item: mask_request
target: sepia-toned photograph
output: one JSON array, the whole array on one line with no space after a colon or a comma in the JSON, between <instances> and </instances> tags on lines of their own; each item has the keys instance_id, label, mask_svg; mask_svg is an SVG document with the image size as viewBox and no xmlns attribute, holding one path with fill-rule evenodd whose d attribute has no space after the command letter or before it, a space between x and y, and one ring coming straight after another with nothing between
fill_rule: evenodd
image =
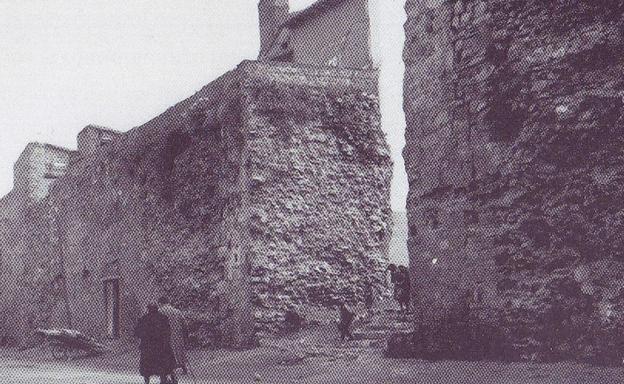
<instances>
[{"instance_id":1,"label":"sepia-toned photograph","mask_svg":"<svg viewBox=\"0 0 624 384\"><path fill-rule=\"evenodd\" d=\"M245 383L358 384L567 384L624 382L624 0L0 0L0 381L9 384L234 384Z\"/></svg>"}]
</instances>

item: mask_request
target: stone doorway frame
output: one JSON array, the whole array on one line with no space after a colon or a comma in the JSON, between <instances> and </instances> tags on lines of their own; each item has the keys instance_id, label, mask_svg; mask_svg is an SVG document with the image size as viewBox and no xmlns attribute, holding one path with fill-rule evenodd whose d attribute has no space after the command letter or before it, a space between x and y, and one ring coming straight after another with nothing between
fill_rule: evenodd
<instances>
[{"instance_id":1,"label":"stone doorway frame","mask_svg":"<svg viewBox=\"0 0 624 384\"><path fill-rule=\"evenodd\" d=\"M120 300L121 296L120 287L121 285L119 277L114 277L112 278L107 278L103 280L104 307L105 311L105 324L106 336L113 339L116 339L120 337L121 309L121 305Z\"/></svg>"}]
</instances>

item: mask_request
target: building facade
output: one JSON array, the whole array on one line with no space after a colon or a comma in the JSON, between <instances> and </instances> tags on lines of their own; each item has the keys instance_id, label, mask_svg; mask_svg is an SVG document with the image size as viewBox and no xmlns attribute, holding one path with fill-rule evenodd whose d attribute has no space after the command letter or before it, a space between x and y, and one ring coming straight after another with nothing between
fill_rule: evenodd
<instances>
[{"instance_id":1,"label":"building facade","mask_svg":"<svg viewBox=\"0 0 624 384\"><path fill-rule=\"evenodd\" d=\"M259 6L259 14L261 29L261 45L260 60L280 61L321 66L333 66L349 68L372 68L372 62L370 51L370 24L368 8L368 0L319 0L306 9L292 13L288 13L288 2L284 0L261 0Z\"/></svg>"},{"instance_id":2,"label":"building facade","mask_svg":"<svg viewBox=\"0 0 624 384\"><path fill-rule=\"evenodd\" d=\"M3 331L17 340L26 340L36 327L68 327L98 338L128 337L147 303L167 294L176 306L203 314L210 319L189 325L195 343L244 347L252 344L256 330L274 331L280 327L286 311L296 311L305 317L306 311L331 308L341 300L363 301L367 285L379 291L384 288L391 223L389 196L392 162L380 125L376 72L304 66L282 63L246 62L145 124L120 135L99 127L87 126L79 135L77 153L43 145L30 145L16 164L16 188L0 202L1 227L0 254L3 267L2 307Z\"/></svg>"}]
</instances>

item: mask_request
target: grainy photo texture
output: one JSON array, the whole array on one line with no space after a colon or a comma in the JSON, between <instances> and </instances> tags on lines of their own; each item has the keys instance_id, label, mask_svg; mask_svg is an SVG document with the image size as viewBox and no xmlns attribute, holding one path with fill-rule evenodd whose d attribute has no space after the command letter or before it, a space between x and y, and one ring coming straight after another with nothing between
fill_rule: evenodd
<instances>
[{"instance_id":1,"label":"grainy photo texture","mask_svg":"<svg viewBox=\"0 0 624 384\"><path fill-rule=\"evenodd\" d=\"M624 0L218 0L155 1L0 0L0 317L0 381L11 384L254 383L618 383L624 375Z\"/></svg>"}]
</instances>

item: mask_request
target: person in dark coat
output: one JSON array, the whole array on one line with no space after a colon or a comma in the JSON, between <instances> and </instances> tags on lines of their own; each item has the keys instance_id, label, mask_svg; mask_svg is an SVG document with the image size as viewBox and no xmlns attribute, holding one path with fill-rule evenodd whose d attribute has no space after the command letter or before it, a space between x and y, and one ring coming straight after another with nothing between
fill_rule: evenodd
<instances>
[{"instance_id":1,"label":"person in dark coat","mask_svg":"<svg viewBox=\"0 0 624 384\"><path fill-rule=\"evenodd\" d=\"M345 302L341 302L339 309L339 321L338 328L340 333L340 337L343 342L346 338L349 340L353 340L353 337L351 333L351 326L354 319L355 315L352 309L347 306Z\"/></svg>"},{"instance_id":2,"label":"person in dark coat","mask_svg":"<svg viewBox=\"0 0 624 384\"><path fill-rule=\"evenodd\" d=\"M187 372L188 361L187 357L185 340L184 336L186 332L186 319L187 315L181 310L172 306L168 298L164 296L158 299L159 308L159 312L166 316L169 320L171 331L171 345L176 362L176 368L181 368L183 373L186 374Z\"/></svg>"},{"instance_id":3,"label":"person in dark coat","mask_svg":"<svg viewBox=\"0 0 624 384\"><path fill-rule=\"evenodd\" d=\"M398 269L401 276L400 285L400 298L399 303L403 305L405 313L409 313L410 308L411 288L411 282L409 270L406 266L402 265L398 267Z\"/></svg>"},{"instance_id":4,"label":"person in dark coat","mask_svg":"<svg viewBox=\"0 0 624 384\"><path fill-rule=\"evenodd\" d=\"M401 312L408 313L409 309L410 294L411 286L410 280L409 271L405 266L398 266L391 264L387 267L390 272L391 282L394 287L394 297L399 304Z\"/></svg>"},{"instance_id":5,"label":"person in dark coat","mask_svg":"<svg viewBox=\"0 0 624 384\"><path fill-rule=\"evenodd\" d=\"M168 318L164 315L158 312L158 306L155 304L149 304L147 313L139 319L135 328L135 336L140 339L140 365L139 369L141 376L143 376L146 384L149 384L151 376L155 375L160 376L160 382L163 384L167 383L167 375L172 376L172 383L176 383L177 381L173 373L176 365L175 358L170 343L171 331Z\"/></svg>"}]
</instances>

